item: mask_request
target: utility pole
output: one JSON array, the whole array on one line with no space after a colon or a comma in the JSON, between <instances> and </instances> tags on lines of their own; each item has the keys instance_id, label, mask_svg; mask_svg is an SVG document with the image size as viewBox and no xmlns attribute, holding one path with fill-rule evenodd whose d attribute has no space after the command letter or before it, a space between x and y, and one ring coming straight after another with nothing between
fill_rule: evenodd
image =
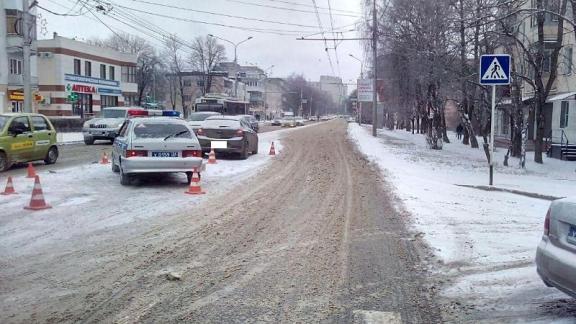
<instances>
[{"instance_id":1,"label":"utility pole","mask_svg":"<svg viewBox=\"0 0 576 324\"><path fill-rule=\"evenodd\" d=\"M372 134L375 138L377 135L377 75L377 25L376 4L376 0L373 0L373 15L372 38L373 62L373 100L372 123Z\"/></svg>"},{"instance_id":2,"label":"utility pole","mask_svg":"<svg viewBox=\"0 0 576 324\"><path fill-rule=\"evenodd\" d=\"M22 32L23 34L23 58L22 69L24 99L24 106L23 108L24 112L31 113L32 111L32 102L31 79L31 64L30 60L31 52L31 43L32 41L30 35L32 28L30 23L29 8L29 4L28 0L22 0L23 8Z\"/></svg>"}]
</instances>

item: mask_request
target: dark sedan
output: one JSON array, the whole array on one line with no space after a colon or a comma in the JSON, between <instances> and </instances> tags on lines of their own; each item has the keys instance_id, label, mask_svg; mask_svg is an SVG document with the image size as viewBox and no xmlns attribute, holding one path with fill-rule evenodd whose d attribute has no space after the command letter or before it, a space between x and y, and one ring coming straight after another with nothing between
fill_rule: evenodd
<instances>
[{"instance_id":1,"label":"dark sedan","mask_svg":"<svg viewBox=\"0 0 576 324\"><path fill-rule=\"evenodd\" d=\"M258 154L258 136L256 132L246 120L240 116L214 116L206 119L201 128L197 129L196 133L203 151L208 152L213 148L215 152L228 153L239 153L242 159L246 159L250 153L253 154Z\"/></svg>"}]
</instances>

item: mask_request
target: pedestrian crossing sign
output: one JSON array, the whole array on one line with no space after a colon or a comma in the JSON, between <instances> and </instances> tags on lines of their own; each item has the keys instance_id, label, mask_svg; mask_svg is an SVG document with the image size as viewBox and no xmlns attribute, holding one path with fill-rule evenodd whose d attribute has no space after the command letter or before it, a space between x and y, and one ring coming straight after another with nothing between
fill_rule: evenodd
<instances>
[{"instance_id":1,"label":"pedestrian crossing sign","mask_svg":"<svg viewBox=\"0 0 576 324\"><path fill-rule=\"evenodd\" d=\"M510 56L505 54L492 54L490 55L482 55L480 62L480 84L485 85L506 85L510 84Z\"/></svg>"}]
</instances>

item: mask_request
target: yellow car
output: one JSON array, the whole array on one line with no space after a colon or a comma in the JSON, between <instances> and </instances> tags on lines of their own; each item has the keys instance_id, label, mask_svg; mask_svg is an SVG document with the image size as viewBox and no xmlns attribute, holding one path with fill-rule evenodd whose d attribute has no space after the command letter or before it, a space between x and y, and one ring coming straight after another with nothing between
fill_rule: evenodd
<instances>
[{"instance_id":1,"label":"yellow car","mask_svg":"<svg viewBox=\"0 0 576 324\"><path fill-rule=\"evenodd\" d=\"M14 164L39 160L43 160L47 164L52 164L56 162L59 154L57 144L56 131L52 124L44 115L29 113L0 113L0 172L8 169Z\"/></svg>"}]
</instances>

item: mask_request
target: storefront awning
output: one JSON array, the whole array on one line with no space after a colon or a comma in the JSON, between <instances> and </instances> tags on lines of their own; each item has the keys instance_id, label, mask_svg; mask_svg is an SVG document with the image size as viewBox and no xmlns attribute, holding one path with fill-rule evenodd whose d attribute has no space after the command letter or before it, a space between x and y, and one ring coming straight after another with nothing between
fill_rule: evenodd
<instances>
[{"instance_id":1,"label":"storefront awning","mask_svg":"<svg viewBox=\"0 0 576 324\"><path fill-rule=\"evenodd\" d=\"M548 98L547 102L552 102L560 100L563 100L575 95L576 95L576 92L567 92L559 94L558 94Z\"/></svg>"}]
</instances>

